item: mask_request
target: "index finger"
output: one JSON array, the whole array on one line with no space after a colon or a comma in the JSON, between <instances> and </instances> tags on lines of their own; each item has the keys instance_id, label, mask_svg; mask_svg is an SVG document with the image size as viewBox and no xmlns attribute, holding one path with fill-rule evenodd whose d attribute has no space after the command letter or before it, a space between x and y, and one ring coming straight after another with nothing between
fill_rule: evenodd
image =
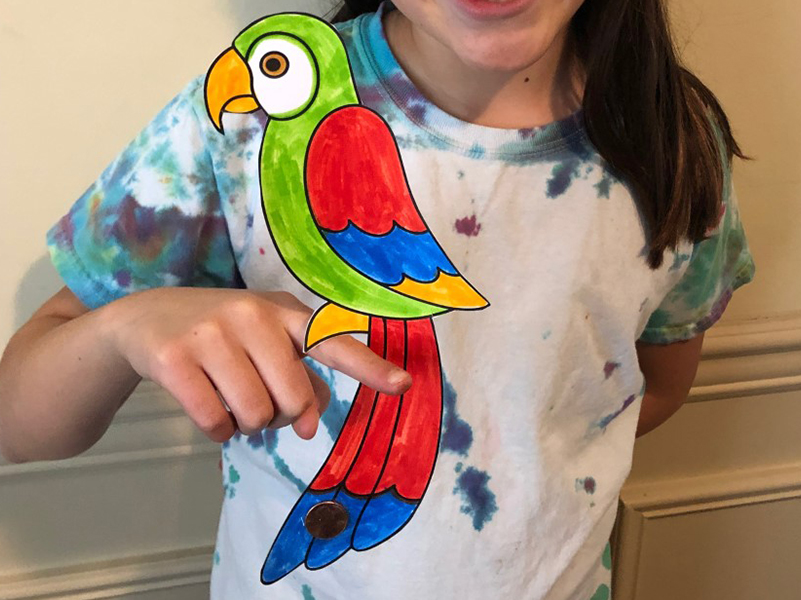
<instances>
[{"instance_id":1,"label":"index finger","mask_svg":"<svg viewBox=\"0 0 801 600\"><path fill-rule=\"evenodd\" d=\"M348 335L343 335L326 340L311 350L308 355L323 364L355 379L375 390L390 395L401 395L412 386L412 379L409 373L393 363L382 358L364 344ZM298 306L294 309L287 306L288 311L283 321L286 330L298 352L302 355L306 329L312 313L311 308Z\"/></svg>"},{"instance_id":2,"label":"index finger","mask_svg":"<svg viewBox=\"0 0 801 600\"><path fill-rule=\"evenodd\" d=\"M314 359L361 382L376 391L390 395L400 395L407 391L412 385L412 379L409 373L392 363L380 357L366 345L346 334L323 342L308 353Z\"/></svg>"}]
</instances>

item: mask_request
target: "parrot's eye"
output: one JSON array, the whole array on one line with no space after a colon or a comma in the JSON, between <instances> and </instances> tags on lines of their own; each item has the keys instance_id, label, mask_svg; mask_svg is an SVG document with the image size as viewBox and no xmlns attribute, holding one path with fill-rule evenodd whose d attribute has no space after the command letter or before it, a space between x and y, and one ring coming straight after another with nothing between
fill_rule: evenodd
<instances>
[{"instance_id":1,"label":"parrot's eye","mask_svg":"<svg viewBox=\"0 0 801 600\"><path fill-rule=\"evenodd\" d=\"M318 89L319 75L316 61L310 49L301 39L288 34L277 33L266 36L255 43L248 53L248 64L252 78L252 89L258 103L272 119L290 119L304 112L314 100Z\"/></svg>"},{"instance_id":2,"label":"parrot's eye","mask_svg":"<svg viewBox=\"0 0 801 600\"><path fill-rule=\"evenodd\" d=\"M277 78L282 76L289 70L289 61L283 53L279 52L270 52L264 56L261 62L261 70L264 75L271 78Z\"/></svg>"}]
</instances>

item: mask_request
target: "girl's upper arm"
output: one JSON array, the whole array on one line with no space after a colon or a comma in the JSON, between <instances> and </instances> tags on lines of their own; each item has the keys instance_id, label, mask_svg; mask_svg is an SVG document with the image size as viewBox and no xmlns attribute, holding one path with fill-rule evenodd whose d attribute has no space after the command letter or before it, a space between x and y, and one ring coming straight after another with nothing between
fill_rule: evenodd
<instances>
[{"instance_id":1,"label":"girl's upper arm","mask_svg":"<svg viewBox=\"0 0 801 600\"><path fill-rule=\"evenodd\" d=\"M702 333L692 338L668 344L651 344L643 342L637 342L636 347L640 368L646 382L646 388L649 394L657 396L662 399L669 399L679 404L683 403L686 399L696 375L701 353L704 334Z\"/></svg>"},{"instance_id":2,"label":"girl's upper arm","mask_svg":"<svg viewBox=\"0 0 801 600\"><path fill-rule=\"evenodd\" d=\"M69 320L79 317L91 310L67 287L65 286L44 303L30 318L29 322L36 319L52 317Z\"/></svg>"}]
</instances>

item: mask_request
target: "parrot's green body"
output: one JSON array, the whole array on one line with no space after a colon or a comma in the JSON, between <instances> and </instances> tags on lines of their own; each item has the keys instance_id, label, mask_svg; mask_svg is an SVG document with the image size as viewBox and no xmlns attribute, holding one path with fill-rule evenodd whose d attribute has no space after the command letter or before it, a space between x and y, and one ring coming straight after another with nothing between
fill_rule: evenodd
<instances>
[{"instance_id":1,"label":"parrot's green body","mask_svg":"<svg viewBox=\"0 0 801 600\"><path fill-rule=\"evenodd\" d=\"M378 355L409 372L413 386L401 396L382 393L360 385L347 419L326 462L289 514L262 567L261 580L265 585L277 582L302 564L313 570L329 566L350 550L368 550L390 539L411 520L427 489L438 453L442 415L442 381L438 345L431 317L454 310L480 310L489 303L460 275L425 223L409 189L396 140L387 124L378 114L360 104L345 49L335 29L318 18L300 14L271 15L247 28L214 64L205 83L209 117L221 132L223 112L247 113L262 108L269 116L259 159L259 170L264 216L275 245L286 266L302 284L328 302L311 317L303 350L343 333L367 332L369 347Z\"/></svg>"}]
</instances>

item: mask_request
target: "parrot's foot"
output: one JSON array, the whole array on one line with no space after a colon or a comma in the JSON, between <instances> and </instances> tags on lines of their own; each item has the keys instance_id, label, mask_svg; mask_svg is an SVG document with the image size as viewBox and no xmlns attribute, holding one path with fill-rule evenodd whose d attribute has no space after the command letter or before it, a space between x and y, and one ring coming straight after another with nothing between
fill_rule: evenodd
<instances>
[{"instance_id":1,"label":"parrot's foot","mask_svg":"<svg viewBox=\"0 0 801 600\"><path fill-rule=\"evenodd\" d=\"M329 303L324 305L314 313L307 327L304 345L304 352L307 352L320 343L328 339L344 333L367 333L369 329L369 316L346 309L338 305Z\"/></svg>"}]
</instances>

